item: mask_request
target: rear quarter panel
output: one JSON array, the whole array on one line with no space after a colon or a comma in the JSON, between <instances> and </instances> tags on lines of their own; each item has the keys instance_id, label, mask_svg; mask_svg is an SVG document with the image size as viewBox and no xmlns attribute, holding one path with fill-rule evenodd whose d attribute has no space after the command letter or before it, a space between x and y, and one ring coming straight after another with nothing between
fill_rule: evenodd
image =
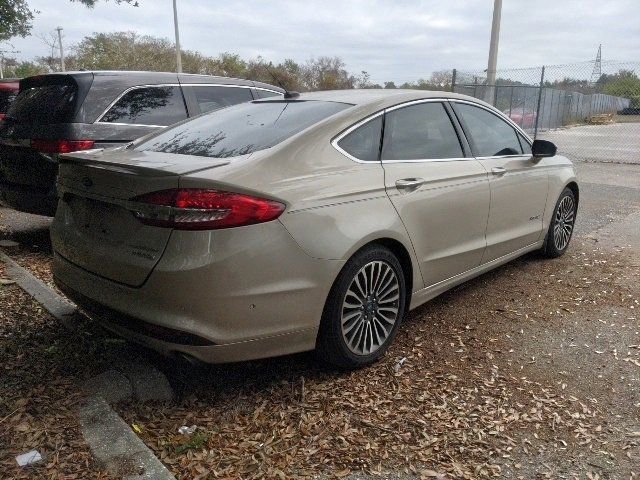
<instances>
[{"instance_id":1,"label":"rear quarter panel","mask_svg":"<svg viewBox=\"0 0 640 480\"><path fill-rule=\"evenodd\" d=\"M181 187L199 187L208 182L218 187L284 201L288 207L279 220L305 253L312 258L330 260L348 260L360 247L378 239L388 238L399 241L411 256L414 267L413 287L422 288L423 282L415 261L415 255L404 226L385 191L383 169L380 163L357 163L344 156L331 145L331 139L352 121L343 125L334 121L332 128L313 128L301 135L276 147L258 152L245 159L234 161L223 167L181 177Z\"/></svg>"}]
</instances>

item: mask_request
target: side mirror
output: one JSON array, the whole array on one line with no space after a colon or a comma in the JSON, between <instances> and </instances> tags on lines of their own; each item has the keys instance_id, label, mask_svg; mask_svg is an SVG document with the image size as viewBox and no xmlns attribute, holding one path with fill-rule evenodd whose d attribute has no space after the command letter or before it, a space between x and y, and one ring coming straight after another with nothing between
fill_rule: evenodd
<instances>
[{"instance_id":1,"label":"side mirror","mask_svg":"<svg viewBox=\"0 0 640 480\"><path fill-rule=\"evenodd\" d=\"M539 158L546 157L551 157L556 156L557 148L555 144L549 141L537 139L532 143L532 155Z\"/></svg>"}]
</instances>

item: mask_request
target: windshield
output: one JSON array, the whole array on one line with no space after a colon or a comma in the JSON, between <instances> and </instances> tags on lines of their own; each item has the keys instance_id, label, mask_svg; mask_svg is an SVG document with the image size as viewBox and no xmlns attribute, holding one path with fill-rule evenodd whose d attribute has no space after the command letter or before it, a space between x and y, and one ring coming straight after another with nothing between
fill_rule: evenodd
<instances>
[{"instance_id":1,"label":"windshield","mask_svg":"<svg viewBox=\"0 0 640 480\"><path fill-rule=\"evenodd\" d=\"M21 124L47 124L64 123L72 121L75 109L77 94L77 85L71 79L53 78L48 81L43 81L38 84L30 84L19 93L7 113L13 122Z\"/></svg>"},{"instance_id":2,"label":"windshield","mask_svg":"<svg viewBox=\"0 0 640 480\"><path fill-rule=\"evenodd\" d=\"M11 89L4 89L0 87L0 114L4 114L8 109L15 99L18 91Z\"/></svg>"},{"instance_id":3,"label":"windshield","mask_svg":"<svg viewBox=\"0 0 640 480\"><path fill-rule=\"evenodd\" d=\"M140 144L135 149L141 151L152 151L218 158L232 157L251 153L274 146L310 126L326 118L351 106L350 104L318 101L255 101L229 107L219 111L204 115L165 130Z\"/></svg>"}]
</instances>

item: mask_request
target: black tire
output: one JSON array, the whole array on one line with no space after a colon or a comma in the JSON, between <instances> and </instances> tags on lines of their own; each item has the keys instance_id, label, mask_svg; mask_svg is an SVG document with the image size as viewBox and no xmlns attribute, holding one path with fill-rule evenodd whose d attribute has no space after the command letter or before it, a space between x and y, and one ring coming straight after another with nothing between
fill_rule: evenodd
<instances>
[{"instance_id":1,"label":"black tire","mask_svg":"<svg viewBox=\"0 0 640 480\"><path fill-rule=\"evenodd\" d=\"M541 250L542 255L547 258L557 258L563 255L566 251L569 245L573 232L577 211L577 204L575 195L571 189L565 188L562 192L556 203L546 236L544 244ZM556 228L561 229L567 229L570 224L570 230L567 235L559 241L556 235ZM570 221L566 221L568 217L564 217L564 213L569 211L564 207L571 204L571 212Z\"/></svg>"},{"instance_id":2,"label":"black tire","mask_svg":"<svg viewBox=\"0 0 640 480\"><path fill-rule=\"evenodd\" d=\"M396 256L388 249L379 245L371 245L356 253L345 265L335 281L327 298L320 325L316 347L316 353L323 360L338 367L351 369L365 366L375 362L384 354L391 343L404 316L406 308L406 284L402 267ZM367 300L358 309L345 304L348 292L350 298L355 298L350 288L354 287L357 275L359 280L366 279L366 275L373 268L372 278L374 278L376 265L378 265L379 278L386 274L394 284L390 287L383 287L387 277L370 287L366 285ZM350 317L353 312L357 317L351 325L354 340L362 328L364 353L354 353L353 348L358 349L361 344L359 339L348 343L349 333L343 333L343 316ZM394 323L390 324L387 317L391 305L398 310ZM366 343L371 345L370 352L366 352ZM389 288L395 289L390 295L386 293ZM394 300L395 294L397 281L397 300ZM350 320L344 322L347 329ZM372 342L366 342L370 337ZM373 341L377 337L378 342Z\"/></svg>"}]
</instances>

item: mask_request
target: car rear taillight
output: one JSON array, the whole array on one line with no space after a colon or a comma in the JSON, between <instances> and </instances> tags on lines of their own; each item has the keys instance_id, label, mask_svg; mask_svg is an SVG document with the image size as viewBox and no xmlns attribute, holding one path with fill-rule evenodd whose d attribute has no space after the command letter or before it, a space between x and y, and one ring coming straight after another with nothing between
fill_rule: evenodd
<instances>
[{"instance_id":1,"label":"car rear taillight","mask_svg":"<svg viewBox=\"0 0 640 480\"><path fill-rule=\"evenodd\" d=\"M208 230L228 228L256 224L270 221L279 217L285 209L285 205L279 202L236 193L205 189L171 189L148 193L132 198L131 201L140 205L134 205L134 215L143 223L147 225L185 230Z\"/></svg>"},{"instance_id":2,"label":"car rear taillight","mask_svg":"<svg viewBox=\"0 0 640 480\"><path fill-rule=\"evenodd\" d=\"M31 147L39 152L48 153L69 153L77 151L88 150L94 148L95 141L91 140L43 140L35 139L30 142Z\"/></svg>"},{"instance_id":3,"label":"car rear taillight","mask_svg":"<svg viewBox=\"0 0 640 480\"><path fill-rule=\"evenodd\" d=\"M6 114L2 113L0 113L0 122L1 122L6 118Z\"/></svg>"}]
</instances>

